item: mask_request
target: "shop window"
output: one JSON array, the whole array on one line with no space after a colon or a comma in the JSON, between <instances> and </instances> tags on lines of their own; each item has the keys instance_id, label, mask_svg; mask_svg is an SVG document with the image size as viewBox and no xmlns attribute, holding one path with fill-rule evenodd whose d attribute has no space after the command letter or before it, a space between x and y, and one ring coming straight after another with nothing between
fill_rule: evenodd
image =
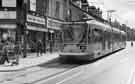
<instances>
[{"instance_id":1,"label":"shop window","mask_svg":"<svg viewBox=\"0 0 135 84\"><path fill-rule=\"evenodd\" d=\"M16 7L16 0L0 0L0 3L1 7Z\"/></svg>"},{"instance_id":2,"label":"shop window","mask_svg":"<svg viewBox=\"0 0 135 84\"><path fill-rule=\"evenodd\" d=\"M56 32L55 35L55 40L60 40L61 38L61 32Z\"/></svg>"}]
</instances>

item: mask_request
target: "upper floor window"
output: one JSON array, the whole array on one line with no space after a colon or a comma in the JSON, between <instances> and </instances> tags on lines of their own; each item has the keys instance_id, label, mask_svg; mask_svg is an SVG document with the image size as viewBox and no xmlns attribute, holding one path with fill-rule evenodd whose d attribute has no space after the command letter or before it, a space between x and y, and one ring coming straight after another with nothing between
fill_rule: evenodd
<instances>
[{"instance_id":1,"label":"upper floor window","mask_svg":"<svg viewBox=\"0 0 135 84\"><path fill-rule=\"evenodd\" d=\"M1 7L16 7L16 0L0 0L1 4L0 2Z\"/></svg>"},{"instance_id":2,"label":"upper floor window","mask_svg":"<svg viewBox=\"0 0 135 84\"><path fill-rule=\"evenodd\" d=\"M55 17L59 17L60 11L60 2L58 1L56 1L56 5L55 12Z\"/></svg>"},{"instance_id":3,"label":"upper floor window","mask_svg":"<svg viewBox=\"0 0 135 84\"><path fill-rule=\"evenodd\" d=\"M77 6L81 8L81 3L82 5L81 0L72 0L72 3Z\"/></svg>"}]
</instances>

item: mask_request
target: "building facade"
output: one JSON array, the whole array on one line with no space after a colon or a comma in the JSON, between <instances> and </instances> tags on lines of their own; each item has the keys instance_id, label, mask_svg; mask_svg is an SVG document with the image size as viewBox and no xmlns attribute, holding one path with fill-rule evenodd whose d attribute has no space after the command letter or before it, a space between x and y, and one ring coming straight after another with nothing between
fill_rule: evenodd
<instances>
[{"instance_id":1,"label":"building facade","mask_svg":"<svg viewBox=\"0 0 135 84\"><path fill-rule=\"evenodd\" d=\"M17 4L17 1L15 0L10 1L11 0L0 0L0 42L2 40L6 40L8 36L9 39L9 35L11 39L15 41L16 39L16 33L17 35L16 31L18 28L17 24L16 24L18 16L17 18L18 15L17 6L16 2ZM7 1L9 1L9 2L8 4Z\"/></svg>"},{"instance_id":2,"label":"building facade","mask_svg":"<svg viewBox=\"0 0 135 84\"><path fill-rule=\"evenodd\" d=\"M61 32L63 24L63 23L65 20L65 13L67 9L67 4L66 4L68 0L48 0L47 13L46 11L47 23L47 27L49 31L48 32L48 38L47 42L48 44L47 48L51 50L52 51L58 51L61 49L62 35L61 37L62 33L62 30Z\"/></svg>"},{"instance_id":3,"label":"building facade","mask_svg":"<svg viewBox=\"0 0 135 84\"><path fill-rule=\"evenodd\" d=\"M25 30L26 35L27 39L26 37L27 40L26 45L27 43L26 48L27 50L31 52L36 52L37 46L37 41L41 40L41 41L43 45L44 46L42 48L45 53L46 49L46 32L48 32L48 29L46 27L46 19L44 15L46 11L46 2L47 4L46 0L37 0L39 1L35 0L29 0L27 4L26 17L26 32Z\"/></svg>"},{"instance_id":4,"label":"building facade","mask_svg":"<svg viewBox=\"0 0 135 84\"><path fill-rule=\"evenodd\" d=\"M86 19L88 14L81 9L82 7L82 3L80 6L80 2L76 2L78 0L75 0L75 2L74 4L74 0L0 0L0 40L9 36L16 42L14 43L19 43L22 47L24 55L25 57L26 55L26 53L36 52L37 46L37 41L40 40L42 41L43 47L44 48L42 48L44 52L48 51L50 52L57 51L61 50L62 42L62 28L63 28L65 23L67 22L78 21L82 21L85 17ZM83 8L86 10L87 10L87 7Z\"/></svg>"},{"instance_id":5,"label":"building facade","mask_svg":"<svg viewBox=\"0 0 135 84\"><path fill-rule=\"evenodd\" d=\"M46 12L46 8L47 0L13 0L0 0L0 41L4 39L5 41L8 38L12 39L12 41L16 44L18 43L23 48L21 48L24 54L25 57L26 55L26 53L36 52L37 42L39 40L41 40L43 45L43 50L45 53L46 47L46 32L48 32L48 30L46 26L46 18L45 16Z\"/></svg>"}]
</instances>

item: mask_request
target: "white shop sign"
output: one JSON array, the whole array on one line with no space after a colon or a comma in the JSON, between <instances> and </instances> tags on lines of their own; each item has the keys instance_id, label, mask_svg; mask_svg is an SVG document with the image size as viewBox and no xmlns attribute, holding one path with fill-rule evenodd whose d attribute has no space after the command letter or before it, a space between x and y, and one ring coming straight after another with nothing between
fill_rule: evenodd
<instances>
[{"instance_id":1,"label":"white shop sign","mask_svg":"<svg viewBox=\"0 0 135 84\"><path fill-rule=\"evenodd\" d=\"M32 11L36 11L36 0L30 0L30 10Z\"/></svg>"},{"instance_id":2,"label":"white shop sign","mask_svg":"<svg viewBox=\"0 0 135 84\"><path fill-rule=\"evenodd\" d=\"M54 19L48 18L47 19L47 27L53 29L60 30L61 28L62 22Z\"/></svg>"},{"instance_id":3,"label":"white shop sign","mask_svg":"<svg viewBox=\"0 0 135 84\"><path fill-rule=\"evenodd\" d=\"M2 0L2 7L16 7L16 0Z\"/></svg>"},{"instance_id":4,"label":"white shop sign","mask_svg":"<svg viewBox=\"0 0 135 84\"><path fill-rule=\"evenodd\" d=\"M0 11L0 19L16 19L16 11Z\"/></svg>"},{"instance_id":5,"label":"white shop sign","mask_svg":"<svg viewBox=\"0 0 135 84\"><path fill-rule=\"evenodd\" d=\"M48 30L47 29L42 27L38 27L27 25L27 29L31 30L40 31L47 32Z\"/></svg>"},{"instance_id":6,"label":"white shop sign","mask_svg":"<svg viewBox=\"0 0 135 84\"><path fill-rule=\"evenodd\" d=\"M15 29L17 26L14 24L0 24L0 28L7 29Z\"/></svg>"},{"instance_id":7,"label":"white shop sign","mask_svg":"<svg viewBox=\"0 0 135 84\"><path fill-rule=\"evenodd\" d=\"M28 14L27 17L27 21L30 22L34 23L41 24L45 25L45 19L43 18L31 15Z\"/></svg>"}]
</instances>

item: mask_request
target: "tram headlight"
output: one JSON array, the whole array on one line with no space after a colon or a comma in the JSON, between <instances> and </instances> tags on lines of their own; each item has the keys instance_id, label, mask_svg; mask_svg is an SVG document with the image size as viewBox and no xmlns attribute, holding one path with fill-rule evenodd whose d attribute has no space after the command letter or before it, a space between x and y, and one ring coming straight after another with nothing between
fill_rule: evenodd
<instances>
[{"instance_id":1,"label":"tram headlight","mask_svg":"<svg viewBox=\"0 0 135 84\"><path fill-rule=\"evenodd\" d=\"M80 48L80 49L83 53L86 49L86 46L85 45L81 45Z\"/></svg>"}]
</instances>

